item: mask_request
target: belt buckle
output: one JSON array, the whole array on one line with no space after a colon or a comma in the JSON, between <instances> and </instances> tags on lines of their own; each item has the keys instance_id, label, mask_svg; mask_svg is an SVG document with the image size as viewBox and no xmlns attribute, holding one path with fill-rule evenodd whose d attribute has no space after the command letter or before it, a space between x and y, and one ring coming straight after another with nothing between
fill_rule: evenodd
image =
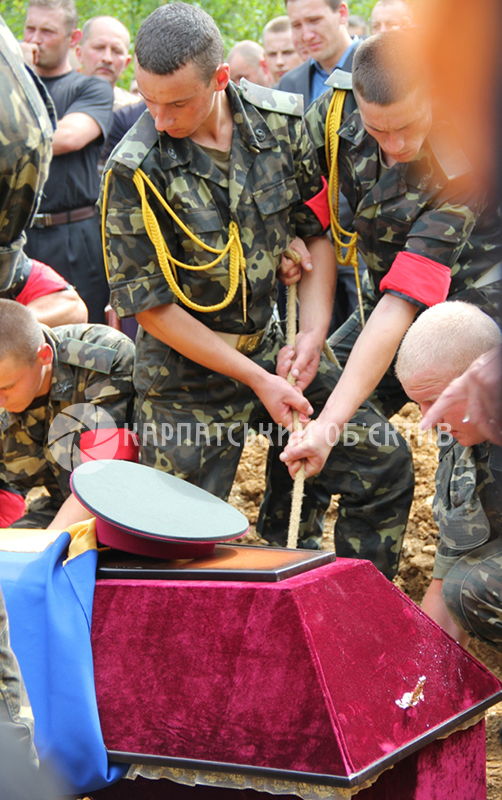
<instances>
[{"instance_id":1,"label":"belt buckle","mask_svg":"<svg viewBox=\"0 0 502 800\"><path fill-rule=\"evenodd\" d=\"M239 341L237 349L244 354L250 354L254 353L259 346L261 342L263 333L261 331L241 337L244 341Z\"/></svg>"},{"instance_id":2,"label":"belt buckle","mask_svg":"<svg viewBox=\"0 0 502 800\"><path fill-rule=\"evenodd\" d=\"M52 215L49 213L38 213L34 215L34 222L36 227L48 227L52 225Z\"/></svg>"}]
</instances>

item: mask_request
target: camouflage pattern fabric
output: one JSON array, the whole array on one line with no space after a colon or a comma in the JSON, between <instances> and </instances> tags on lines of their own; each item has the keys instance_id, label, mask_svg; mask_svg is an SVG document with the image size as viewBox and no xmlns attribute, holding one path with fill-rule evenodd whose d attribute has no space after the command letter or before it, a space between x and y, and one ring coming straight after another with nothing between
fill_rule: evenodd
<instances>
[{"instance_id":1,"label":"camouflage pattern fabric","mask_svg":"<svg viewBox=\"0 0 502 800\"><path fill-rule=\"evenodd\" d=\"M322 189L317 161L301 117L257 109L231 84L228 93L234 120L229 179L224 176L204 151L189 139L174 139L165 134L159 136L150 114L144 114L112 154L105 171L111 170L106 219L106 245L110 275L111 302L119 317L126 317L164 303L178 303L160 269L155 252L145 230L138 193L131 180L137 166L146 173L181 220L206 245L219 249L227 244L229 221L237 222L247 265L248 321L244 325L240 289L231 305L217 312L189 312L212 330L243 334L265 328L271 316L276 296L276 273L282 253L296 235L310 237L323 233L318 219L305 203ZM228 290L228 257L208 273L178 269L178 281L185 294L196 302L210 306L222 301ZM147 196L160 224L163 236L175 258L195 266L212 263L215 256L199 247L174 223L148 188ZM282 93L268 90L270 106L283 100ZM143 343L139 344L138 359L143 360Z\"/></svg>"},{"instance_id":2,"label":"camouflage pattern fabric","mask_svg":"<svg viewBox=\"0 0 502 800\"><path fill-rule=\"evenodd\" d=\"M274 426L266 411L249 387L220 374L212 373L165 346L160 371L155 360L158 346L151 351L151 360L136 363L135 382L137 387L149 380L147 391L138 393L136 415L142 463L167 471L191 482L224 499L228 499L247 432L251 430L274 436ZM397 573L400 553L413 493L413 466L406 444L383 416L365 404L352 419L346 445L343 440L334 446L323 472L313 483L313 493L306 492L300 532L300 546L317 550L322 533L325 511L333 494L341 494L338 519L335 528L335 545L338 556L370 559L389 580ZM286 546L293 483L284 464L279 461L257 525L261 535L273 544ZM318 416L339 377L339 370L323 356L317 376L305 392L314 408L314 417ZM280 326L274 324L265 342L250 358L269 372L274 372L277 353L284 342ZM281 449L288 433L279 431ZM140 328L140 336L148 336Z\"/></svg>"},{"instance_id":3,"label":"camouflage pattern fabric","mask_svg":"<svg viewBox=\"0 0 502 800\"><path fill-rule=\"evenodd\" d=\"M55 117L52 102L39 79L26 67L18 44L0 17L0 92L2 99L2 112L0 126L0 288L4 290L9 288L13 280L15 270L26 258L23 252L24 238L23 230L30 225L39 203L42 188L47 178L52 154L53 121Z\"/></svg>"},{"instance_id":4,"label":"camouflage pattern fabric","mask_svg":"<svg viewBox=\"0 0 502 800\"><path fill-rule=\"evenodd\" d=\"M305 203L322 188L316 158L299 112L289 95L262 89L256 98L243 81L243 92L230 85L228 93L234 120L229 179L224 176L205 153L189 139L175 139L158 134L149 115L144 115L113 153L105 169L111 172L106 209L106 244L110 274L111 302L119 316L127 316L165 303L178 302L164 278L153 247L145 231L138 195L131 176L140 165L184 223L207 244L220 250L227 241L229 220L237 221L247 263L248 322L244 324L240 291L228 307L210 314L185 309L209 328L230 333L250 333L265 328L270 322L276 295L276 271L282 253L296 235L308 237L321 234L320 224ZM140 328L136 343L137 355L134 378L137 394L136 411L142 463L168 471L226 499L230 491L248 426L272 431L273 426L256 396L247 386L207 370L184 357ZM340 491L344 494L339 525L340 537L352 556L366 557L366 552L351 535L357 527L373 560L389 576L395 575L412 494L413 479L410 455L402 438L392 444L363 454L342 444L335 447L322 481L325 499ZM186 295L207 306L220 302L228 290L228 261L224 261L209 273L178 270L178 281ZM207 264L215 257L190 241L149 193L150 201L172 255L193 265ZM282 539L288 527L290 480L282 475L276 490L275 479L265 527ZM340 375L336 368L323 359L317 378L305 393L318 414ZM251 358L273 373L278 350L284 343L279 327L272 323L268 336ZM302 531L303 539L314 542L325 510L310 511L307 504ZM367 407L356 415L362 438L372 424L383 420Z\"/></svg>"},{"instance_id":5,"label":"camouflage pattern fabric","mask_svg":"<svg viewBox=\"0 0 502 800\"><path fill-rule=\"evenodd\" d=\"M398 253L408 251L433 260L451 269L450 299L469 288L472 283L502 261L502 231L497 213L477 191L471 178L471 168L462 152L454 149L443 123L435 122L420 153L410 163L399 163L380 174L379 146L373 137L366 133L352 92L347 92L339 135L339 164L340 186L354 214L354 228L358 233L358 247L368 268L370 287L378 300L380 282L390 269ZM328 90L308 108L306 118L324 175L328 174L325 151L325 116L334 91Z\"/></svg>"},{"instance_id":6,"label":"camouflage pattern fabric","mask_svg":"<svg viewBox=\"0 0 502 800\"><path fill-rule=\"evenodd\" d=\"M126 335L106 326L83 324L61 326L51 329L43 327L45 335L54 352L52 383L49 395L36 401L22 413L10 413L0 408L0 478L25 493L34 487L45 486L51 498L52 505L57 509L70 494L69 480L70 471L59 464L57 460L66 454L66 462L71 461L76 466L80 430L85 430L85 424L76 422L71 435L62 437L49 448L48 432L55 417L71 405L83 403L99 406L110 415L118 427L124 427L132 412L133 390L132 377L134 357L134 344ZM17 526L24 527L21 519Z\"/></svg>"},{"instance_id":7,"label":"camouflage pattern fabric","mask_svg":"<svg viewBox=\"0 0 502 800\"><path fill-rule=\"evenodd\" d=\"M37 766L38 760L33 742L34 721L31 707L17 660L10 646L9 624L4 599L0 589L0 732L3 737L3 741L14 741L19 744L21 752L24 752L31 763Z\"/></svg>"},{"instance_id":8,"label":"camouflage pattern fabric","mask_svg":"<svg viewBox=\"0 0 502 800\"><path fill-rule=\"evenodd\" d=\"M436 477L436 492L433 509L439 532L433 577L443 580L443 597L450 614L457 624L470 635L502 651L502 600L500 591L502 571L502 449L486 442L470 448L456 443L442 453Z\"/></svg>"}]
</instances>

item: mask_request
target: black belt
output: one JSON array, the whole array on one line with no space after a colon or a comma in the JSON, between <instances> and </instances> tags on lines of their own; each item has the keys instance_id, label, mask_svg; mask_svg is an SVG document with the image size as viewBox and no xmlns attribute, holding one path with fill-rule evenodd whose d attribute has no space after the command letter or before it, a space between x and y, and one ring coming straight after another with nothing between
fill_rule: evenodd
<instances>
[{"instance_id":1,"label":"black belt","mask_svg":"<svg viewBox=\"0 0 502 800\"><path fill-rule=\"evenodd\" d=\"M43 228L80 221L94 217L97 213L95 205L90 205L67 211L56 213L37 213L34 217L33 226L37 228Z\"/></svg>"}]
</instances>

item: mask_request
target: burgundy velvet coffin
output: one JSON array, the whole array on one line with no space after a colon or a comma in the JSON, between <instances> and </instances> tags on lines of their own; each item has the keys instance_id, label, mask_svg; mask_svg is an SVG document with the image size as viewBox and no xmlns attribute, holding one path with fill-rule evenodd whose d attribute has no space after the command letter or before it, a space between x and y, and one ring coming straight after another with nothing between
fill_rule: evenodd
<instances>
[{"instance_id":1,"label":"burgundy velvet coffin","mask_svg":"<svg viewBox=\"0 0 502 800\"><path fill-rule=\"evenodd\" d=\"M501 698L499 680L458 645L368 562L341 559L276 583L242 581L99 579L96 584L92 631L97 698L105 744L114 760L220 770L250 770L262 775L353 788L474 718Z\"/></svg>"}]
</instances>

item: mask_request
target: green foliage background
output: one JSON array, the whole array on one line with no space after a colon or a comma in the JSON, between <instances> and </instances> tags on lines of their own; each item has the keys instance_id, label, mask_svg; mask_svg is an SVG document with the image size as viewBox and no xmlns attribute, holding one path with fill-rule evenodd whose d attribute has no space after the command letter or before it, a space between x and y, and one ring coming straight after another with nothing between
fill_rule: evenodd
<instances>
[{"instance_id":1,"label":"green foliage background","mask_svg":"<svg viewBox=\"0 0 502 800\"><path fill-rule=\"evenodd\" d=\"M222 34L227 49L241 39L250 39L260 42L262 29L270 19L286 13L284 0L222 0L201 0L194 3L208 12L216 22ZM150 13L163 4L162 0L76 0L79 17L79 27L92 16L104 14L116 17L122 21L129 30L133 41L142 22ZM8 0L4 2L0 1L0 11L4 20L18 39L22 38L25 14L28 0ZM353 0L350 4L350 13L360 15L367 19L376 0ZM119 85L128 88L134 75L131 64L119 81Z\"/></svg>"},{"instance_id":2,"label":"green foliage background","mask_svg":"<svg viewBox=\"0 0 502 800\"><path fill-rule=\"evenodd\" d=\"M204 8L214 19L218 25L228 48L238 41L247 38L260 41L262 29L268 20L286 13L284 0L226 0L202 0L193 4ZM76 4L81 24L93 15L106 14L119 18L130 30L133 41L141 22L154 10L165 3L160 0L77 0ZM9 0L0 4L0 10L5 21L18 38L22 37L24 18L27 5L26 0ZM368 18L371 10L377 0L353 0L350 4L350 12Z\"/></svg>"}]
</instances>

